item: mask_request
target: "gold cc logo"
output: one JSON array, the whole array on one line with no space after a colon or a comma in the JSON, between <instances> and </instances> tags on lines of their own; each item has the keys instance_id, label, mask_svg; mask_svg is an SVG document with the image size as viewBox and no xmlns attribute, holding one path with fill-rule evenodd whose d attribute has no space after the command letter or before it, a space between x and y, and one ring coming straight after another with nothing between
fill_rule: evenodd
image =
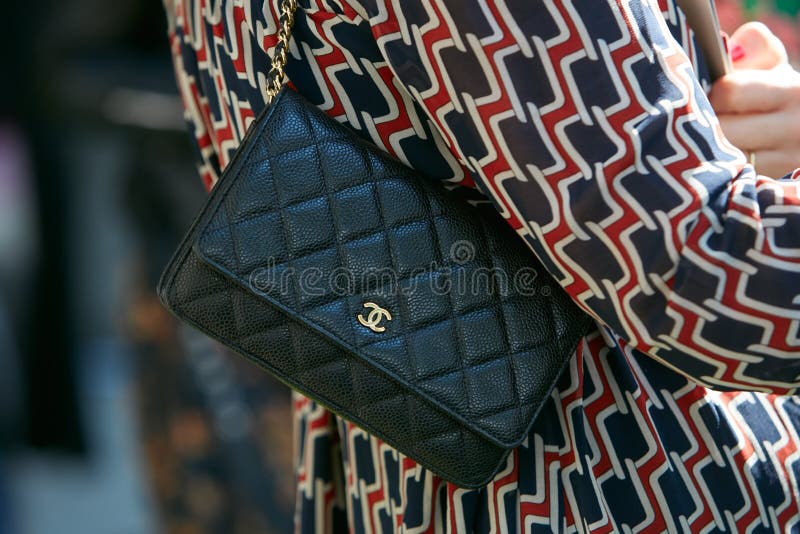
<instances>
[{"instance_id":1,"label":"gold cc logo","mask_svg":"<svg viewBox=\"0 0 800 534\"><path fill-rule=\"evenodd\" d=\"M371 310L368 314L366 320L361 313L357 317L358 321L364 326L375 332L379 333L385 331L385 327L377 325L385 318L388 322L392 320L392 316L388 310L382 308L375 303L371 302L367 302L362 305L366 308L371 308Z\"/></svg>"}]
</instances>

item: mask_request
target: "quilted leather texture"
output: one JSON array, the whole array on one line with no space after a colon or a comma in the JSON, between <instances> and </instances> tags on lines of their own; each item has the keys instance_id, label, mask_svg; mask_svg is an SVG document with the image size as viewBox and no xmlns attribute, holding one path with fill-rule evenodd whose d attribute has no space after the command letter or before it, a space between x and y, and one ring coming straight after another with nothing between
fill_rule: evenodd
<instances>
[{"instance_id":1,"label":"quilted leather texture","mask_svg":"<svg viewBox=\"0 0 800 534\"><path fill-rule=\"evenodd\" d=\"M490 206L471 206L363 140L290 90L284 90L269 110L258 119L162 278L159 291L165 304L182 318L269 370L291 385L376 435L447 480L468 488L483 485L499 468L508 451L525 438L538 411L590 321L544 271L533 254ZM386 312L370 314L375 305Z\"/></svg>"}]
</instances>

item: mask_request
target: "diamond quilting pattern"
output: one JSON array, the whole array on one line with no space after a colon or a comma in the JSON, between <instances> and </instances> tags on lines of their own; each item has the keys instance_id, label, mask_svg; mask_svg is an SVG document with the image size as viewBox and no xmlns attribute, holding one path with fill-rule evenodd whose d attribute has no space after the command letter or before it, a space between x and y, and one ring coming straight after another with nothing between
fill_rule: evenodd
<instances>
[{"instance_id":1,"label":"diamond quilting pattern","mask_svg":"<svg viewBox=\"0 0 800 534\"><path fill-rule=\"evenodd\" d=\"M338 342L350 347L426 397L447 407L453 414L504 447L521 441L540 400L534 395L519 395L531 387L519 387L514 356L534 349L553 364L540 369L535 378L540 391L547 391L560 369L561 346L545 342L556 336L548 300L562 299L561 305L572 306L563 294L535 295L549 280L544 272L532 271L534 284L522 300L514 279L517 273L538 266L535 258L495 213L462 204L445 211L447 193L362 140L343 141L351 133L339 123L317 120L319 111L292 94L298 112L289 119L307 136L272 147L269 139L240 165L245 170L257 167L270 170L256 181L238 178L223 195L240 200L246 194L265 201L259 210L251 199L240 209L238 203L224 201L208 222L211 229L201 237L200 251L244 284L248 284L255 270L276 276L278 262L289 266L293 280L266 291L264 297L287 308ZM365 302L373 301L393 315L378 334L365 329L357 320ZM421 346L416 329L435 324L447 324L439 333L448 341ZM229 250L220 251L220 237L226 220L230 235ZM506 323L520 321L529 328L522 329ZM466 391L469 403L458 397ZM459 246L467 256L457 257ZM424 361L422 374L416 367Z\"/></svg>"},{"instance_id":2,"label":"diamond quilting pattern","mask_svg":"<svg viewBox=\"0 0 800 534\"><path fill-rule=\"evenodd\" d=\"M175 265L180 269L169 270L169 283L161 288L162 297L175 313L212 337L225 340L228 346L297 389L350 419L447 479L468 487L479 486L486 482L501 465L508 452L469 430L433 405L409 393L384 375L274 308L266 308L258 297L237 285L233 285L217 272L203 263L188 247L184 247ZM219 321L223 316L236 319Z\"/></svg>"},{"instance_id":3,"label":"diamond quilting pattern","mask_svg":"<svg viewBox=\"0 0 800 534\"><path fill-rule=\"evenodd\" d=\"M159 290L164 301L175 313L341 415L368 429L429 469L462 486L480 486L494 474L511 447L521 442L589 321L542 270L534 256L494 210L473 208L362 140L293 93L285 90L265 116L258 119L163 277Z\"/></svg>"}]
</instances>

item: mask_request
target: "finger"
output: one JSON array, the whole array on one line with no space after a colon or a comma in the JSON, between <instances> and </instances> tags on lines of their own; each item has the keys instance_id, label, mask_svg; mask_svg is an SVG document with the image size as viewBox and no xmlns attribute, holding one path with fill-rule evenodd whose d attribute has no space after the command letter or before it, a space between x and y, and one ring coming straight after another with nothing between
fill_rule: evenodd
<instances>
[{"instance_id":1,"label":"finger","mask_svg":"<svg viewBox=\"0 0 800 534\"><path fill-rule=\"evenodd\" d=\"M717 113L753 113L774 111L786 106L799 97L798 90L794 85L796 81L796 74L792 73L781 67L767 71L760 71L746 70L736 71L724 76L715 82L708 96L711 103Z\"/></svg>"},{"instance_id":2,"label":"finger","mask_svg":"<svg viewBox=\"0 0 800 534\"><path fill-rule=\"evenodd\" d=\"M767 70L788 62L788 57L784 45L762 22L748 22L739 27L729 39L729 44L734 68L738 70L746 69Z\"/></svg>"},{"instance_id":3,"label":"finger","mask_svg":"<svg viewBox=\"0 0 800 534\"><path fill-rule=\"evenodd\" d=\"M766 113L764 114L728 114L718 115L722 130L726 138L739 149L745 152L756 150L771 150L790 145L792 137L791 132L799 129L792 125L787 118L788 114L780 113Z\"/></svg>"},{"instance_id":4,"label":"finger","mask_svg":"<svg viewBox=\"0 0 800 534\"><path fill-rule=\"evenodd\" d=\"M769 150L765 151L755 151L755 169L758 174L774 178L781 178L790 173L800 166L800 158L797 153L790 151L780 151Z\"/></svg>"}]
</instances>

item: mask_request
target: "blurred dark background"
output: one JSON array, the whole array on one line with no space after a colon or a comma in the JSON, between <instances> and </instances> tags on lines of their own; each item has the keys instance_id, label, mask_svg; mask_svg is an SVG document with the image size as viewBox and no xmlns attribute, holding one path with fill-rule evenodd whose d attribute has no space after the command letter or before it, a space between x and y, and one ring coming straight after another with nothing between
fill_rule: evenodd
<instances>
[{"instance_id":1,"label":"blurred dark background","mask_svg":"<svg viewBox=\"0 0 800 534\"><path fill-rule=\"evenodd\" d=\"M281 533L291 531L294 494L291 463L291 417L288 391L200 336L178 325L161 307L153 292L158 274L203 200L204 192L197 174L171 67L162 5L159 0L72 0L4 3L7 23L0 34L5 65L0 91L0 534ZM795 62L800 56L797 16L800 0L719 0L721 23L729 32L747 20L762 19L782 38Z\"/></svg>"},{"instance_id":2,"label":"blurred dark background","mask_svg":"<svg viewBox=\"0 0 800 534\"><path fill-rule=\"evenodd\" d=\"M288 532L292 523L291 424L288 391L199 336L177 325L158 303L153 291L159 274L203 199L204 191L196 171L170 61L163 7L159 0L68 0L5 3L7 25L0 34L6 66L0 93L0 533L115 533Z\"/></svg>"}]
</instances>

